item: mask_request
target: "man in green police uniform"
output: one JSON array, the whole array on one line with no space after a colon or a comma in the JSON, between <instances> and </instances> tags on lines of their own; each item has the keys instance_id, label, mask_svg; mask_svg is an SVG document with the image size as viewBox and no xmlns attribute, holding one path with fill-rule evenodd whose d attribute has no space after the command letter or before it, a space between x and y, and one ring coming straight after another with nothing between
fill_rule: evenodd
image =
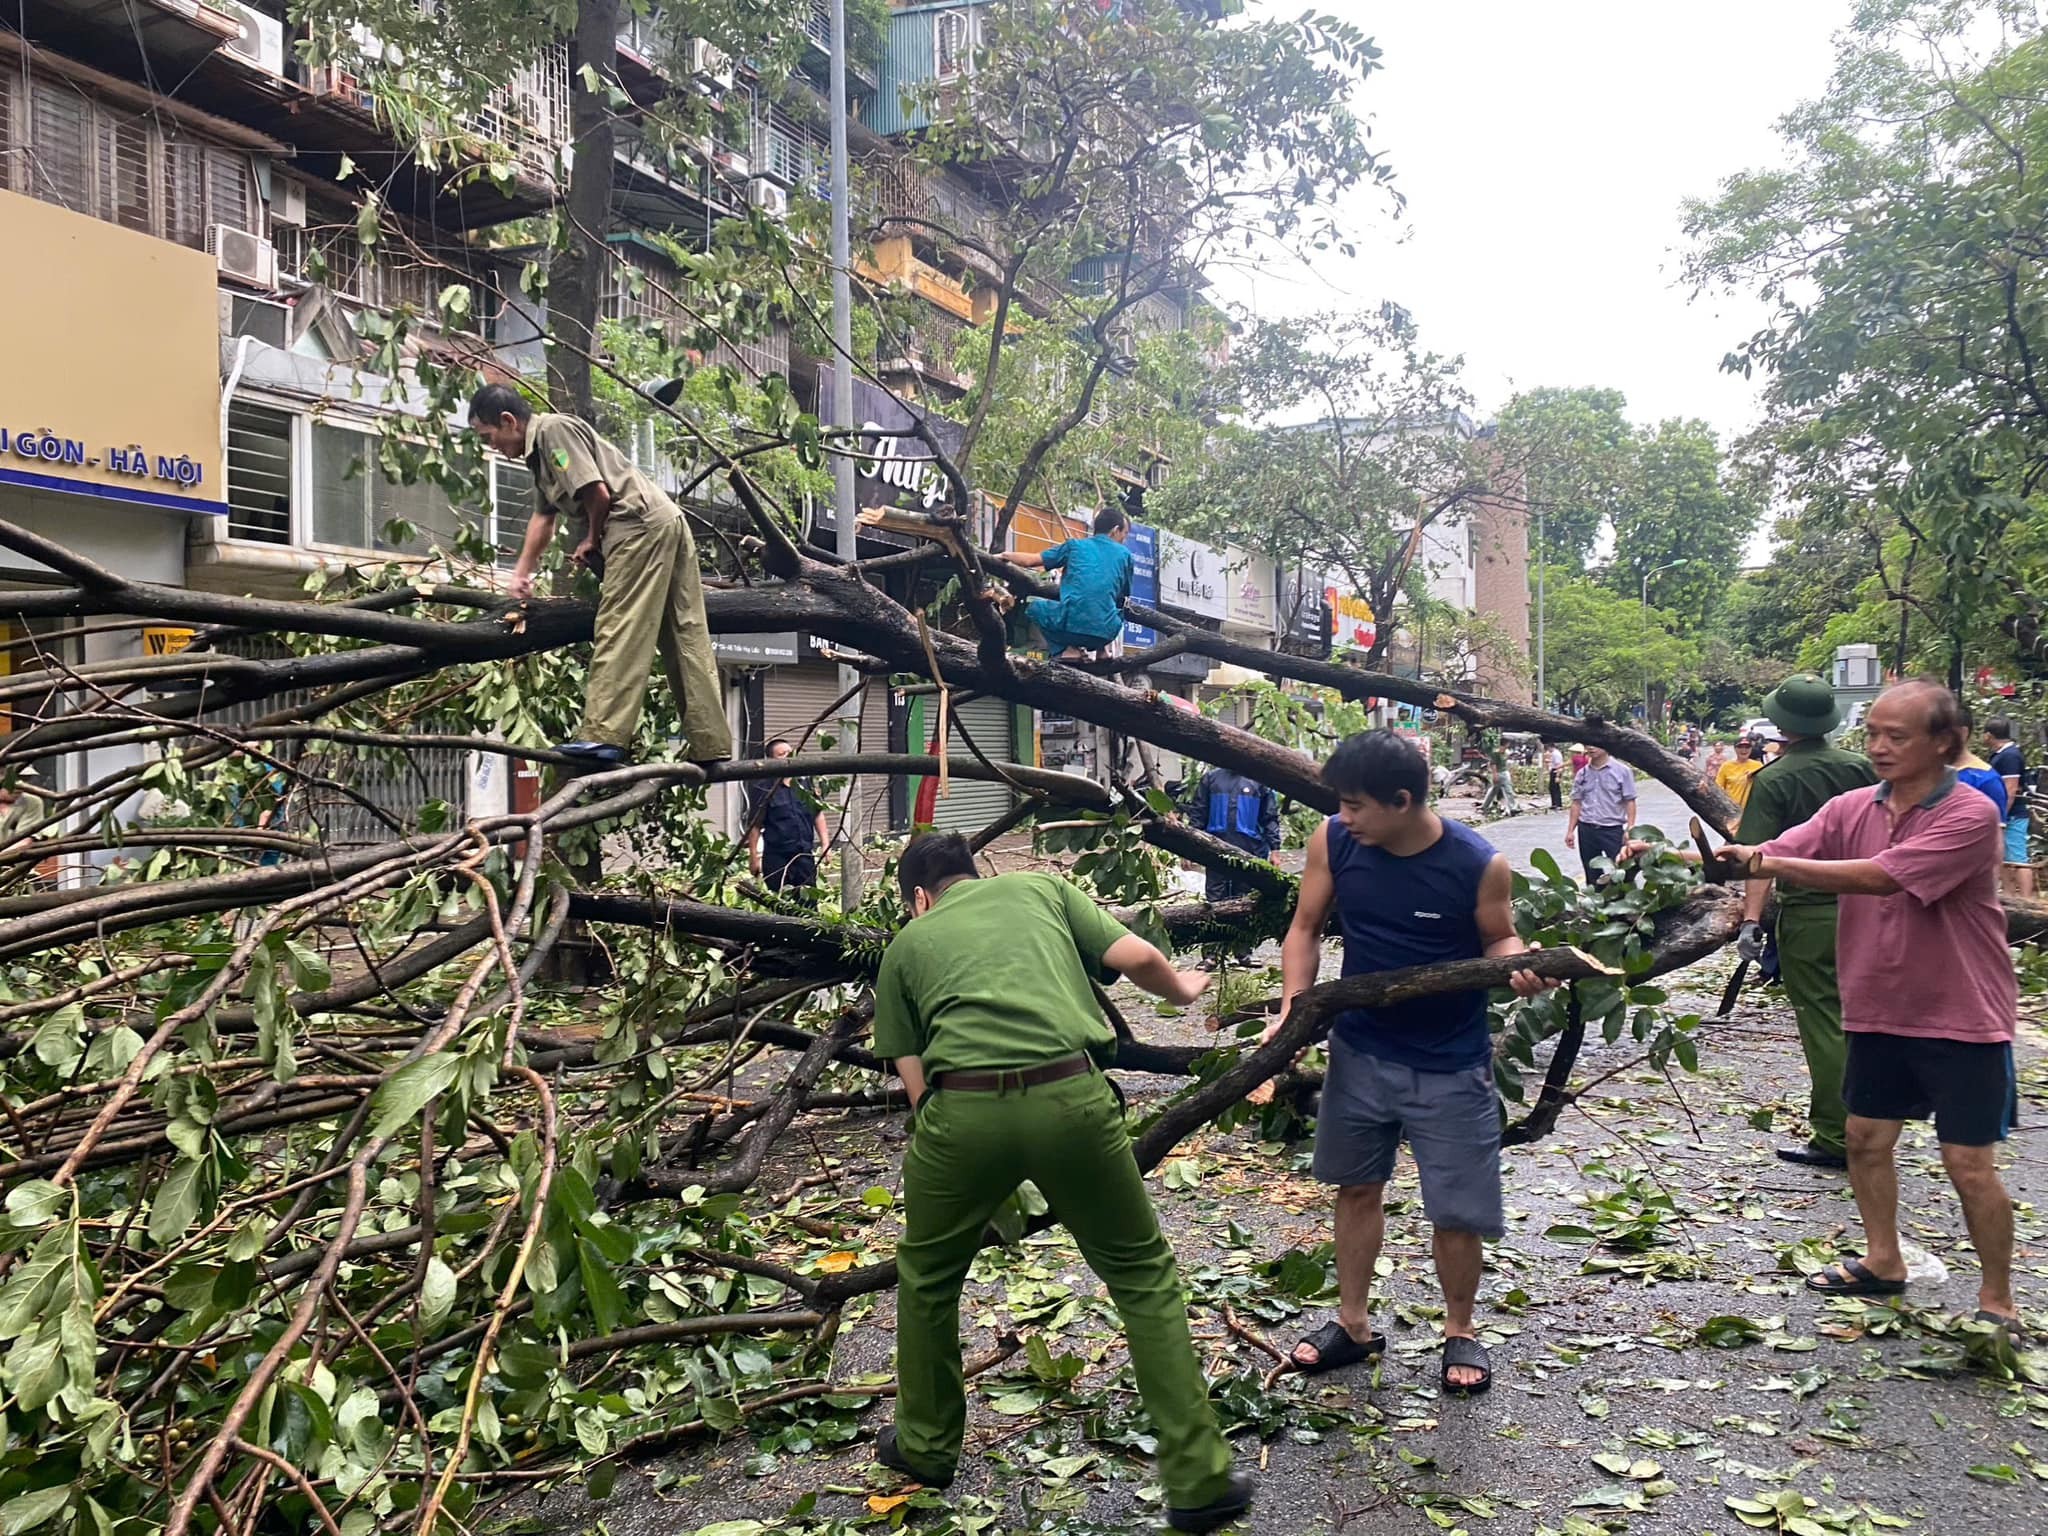
<instances>
[{"instance_id":1,"label":"man in green police uniform","mask_svg":"<svg viewBox=\"0 0 2048 1536\"><path fill-rule=\"evenodd\" d=\"M1115 1050L1089 983L1119 973L1173 1003L1190 1004L1209 984L1201 971L1176 972L1157 948L1125 930L1068 880L1029 872L979 879L968 843L957 832L916 838L898 862L899 884L914 916L885 953L875 990L874 1049L895 1062L913 1104L914 1132L903 1170L907 1228L898 1246L897 1421L877 1438L877 1460L921 1482L943 1488L954 1476L966 1423L958 1317L961 1288L987 1223L1022 1180L1032 1180L1106 1287L1122 1320L1142 1400L1156 1430L1158 1460L1173 1529L1200 1532L1229 1523L1251 1507L1252 1478L1233 1472L1192 1343L1177 1270L1136 1166L1120 1103L1098 1065Z\"/></svg>"},{"instance_id":2,"label":"man in green police uniform","mask_svg":"<svg viewBox=\"0 0 2048 1536\"><path fill-rule=\"evenodd\" d=\"M1835 956L1837 903L1835 895L1807 888L1780 888L1776 932L1781 981L1793 1007L1810 1078L1809 1141L1803 1146L1780 1147L1777 1156L1791 1163L1846 1169L1846 1111L1841 1090L1847 1057ZM1877 778L1865 757L1831 747L1826 736L1840 723L1841 711L1828 684L1814 674L1795 674L1765 698L1762 712L1787 736L1782 753L1755 773L1734 842L1752 848L1810 820L1828 801L1849 790L1874 784ZM1746 884L1739 952L1747 959L1761 956L1763 945L1761 919L1774 882L1754 879Z\"/></svg>"},{"instance_id":3,"label":"man in green police uniform","mask_svg":"<svg viewBox=\"0 0 2048 1536\"><path fill-rule=\"evenodd\" d=\"M538 561L554 536L558 516L568 516L579 535L573 558L603 579L579 738L559 748L598 768L627 761L642 707L650 666L657 647L678 700L689 757L701 763L729 758L733 750L710 641L694 541L679 509L620 452L577 417L533 412L525 398L507 385L488 385L470 403L471 426L491 447L508 458L523 459L532 471L536 501L509 587L514 598L530 598Z\"/></svg>"}]
</instances>

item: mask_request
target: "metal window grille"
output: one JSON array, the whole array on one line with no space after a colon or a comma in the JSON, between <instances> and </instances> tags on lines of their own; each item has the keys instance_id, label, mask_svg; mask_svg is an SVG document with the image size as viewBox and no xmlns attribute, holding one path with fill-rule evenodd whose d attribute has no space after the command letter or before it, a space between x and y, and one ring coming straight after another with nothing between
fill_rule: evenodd
<instances>
[{"instance_id":1,"label":"metal window grille","mask_svg":"<svg viewBox=\"0 0 2048 1536\"><path fill-rule=\"evenodd\" d=\"M229 409L227 440L227 497L229 508L229 532L231 537L275 544L291 543L292 455L292 419L288 414L238 403Z\"/></svg>"},{"instance_id":2,"label":"metal window grille","mask_svg":"<svg viewBox=\"0 0 2048 1536\"><path fill-rule=\"evenodd\" d=\"M83 213L93 212L92 108L90 101L64 80L38 79L32 92L27 190L40 199Z\"/></svg>"},{"instance_id":3,"label":"metal window grille","mask_svg":"<svg viewBox=\"0 0 2048 1536\"><path fill-rule=\"evenodd\" d=\"M935 78L941 81L956 79L970 73L972 49L972 12L964 7L941 13L936 19L934 28L935 50Z\"/></svg>"},{"instance_id":4,"label":"metal window grille","mask_svg":"<svg viewBox=\"0 0 2048 1536\"><path fill-rule=\"evenodd\" d=\"M493 540L501 565L515 562L520 551L526 526L536 503L531 473L524 464L499 459L494 465L493 482L494 519Z\"/></svg>"},{"instance_id":5,"label":"metal window grille","mask_svg":"<svg viewBox=\"0 0 2048 1536\"><path fill-rule=\"evenodd\" d=\"M262 226L251 159L247 154L192 138L161 117L120 112L61 78L34 78L12 70L0 72L0 185L125 227L203 249L208 225L218 223L259 234Z\"/></svg>"}]
</instances>

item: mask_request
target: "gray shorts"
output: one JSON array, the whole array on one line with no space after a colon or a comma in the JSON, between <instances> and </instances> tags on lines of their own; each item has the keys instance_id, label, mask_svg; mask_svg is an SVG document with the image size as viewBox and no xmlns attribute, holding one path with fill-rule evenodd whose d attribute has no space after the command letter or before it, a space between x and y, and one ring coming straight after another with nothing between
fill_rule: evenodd
<instances>
[{"instance_id":1,"label":"gray shorts","mask_svg":"<svg viewBox=\"0 0 2048 1536\"><path fill-rule=\"evenodd\" d=\"M1422 1071L1362 1053L1333 1035L1329 1043L1329 1063L1317 1123L1312 1172L1320 1182L1341 1186L1385 1184L1393 1172L1399 1143L1405 1136L1416 1161L1427 1218L1436 1227L1497 1240L1505 1233L1500 1156L1500 1107L1490 1064L1453 1072Z\"/></svg>"}]
</instances>

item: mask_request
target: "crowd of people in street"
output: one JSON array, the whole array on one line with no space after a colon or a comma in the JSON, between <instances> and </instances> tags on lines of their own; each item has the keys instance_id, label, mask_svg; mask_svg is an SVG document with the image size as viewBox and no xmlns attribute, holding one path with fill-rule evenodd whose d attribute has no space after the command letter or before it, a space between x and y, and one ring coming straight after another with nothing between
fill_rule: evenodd
<instances>
[{"instance_id":1,"label":"crowd of people in street","mask_svg":"<svg viewBox=\"0 0 2048 1536\"><path fill-rule=\"evenodd\" d=\"M1743 962L1774 948L1811 1080L1806 1139L1778 1156L1818 1169L1846 1168L1866 1238L1805 1282L1820 1295L1897 1296L1909 1287L1898 1219L1897 1145L1905 1122L1930 1120L1980 1263L1974 1320L2028 1342L2012 1283L2013 1216L1994 1153L2015 1122L2017 993L1999 890L2011 818L1960 778L1970 733L1956 698L1934 683L1897 684L1868 710L1868 757L1829 744L1842 712L1824 680L1801 674L1784 681L1763 704L1783 746L1768 762L1740 749L1714 775L1743 804L1735 838L1712 856L1714 878L1741 883ZM898 865L910 921L887 950L877 985L876 1052L893 1060L913 1104L898 1317L900 1397L876 1456L906 1476L943 1488L956 1471L966 1421L959 1334L960 1293L985 1223L1023 1178L1032 1178L1104 1283L1124 1323L1141 1394L1155 1424L1172 1528L1206 1532L1243 1515L1256 1492L1250 1473L1235 1469L1205 1398L1171 1253L1143 1188L1108 1067L1116 1046L1090 991L1120 974L1173 1003L1193 1002L1210 978L1173 965L1058 875L984 876L957 833L915 838ZM1473 1320L1487 1244L1504 1234L1500 1120L1486 992L1471 990L1342 1013L1331 1027L1310 1170L1332 1190L1339 1303L1287 1356L1311 1375L1382 1360L1387 1345L1370 1308L1389 1213L1385 1190L1404 1140L1415 1161L1443 1306L1438 1386L1449 1397L1486 1392L1495 1366ZM1321 769L1340 807L1314 831L1282 955L1281 1000L1266 1041L1316 980L1331 924L1341 937L1341 974L1527 952L1514 924L1510 864L1479 832L1432 810L1429 764L1402 735L1383 729L1343 740ZM1590 879L1612 878L1652 845L1630 839L1638 805L1633 772L1596 745L1572 748L1568 832ZM1234 774L1210 774L1192 803L1213 830L1264 846L1263 788ZM1510 991L1528 998L1558 984L1525 969L1511 973ZM1543 766L1563 798L1567 759L1547 748ZM2010 741L2008 722L1988 721L1991 742Z\"/></svg>"}]
</instances>

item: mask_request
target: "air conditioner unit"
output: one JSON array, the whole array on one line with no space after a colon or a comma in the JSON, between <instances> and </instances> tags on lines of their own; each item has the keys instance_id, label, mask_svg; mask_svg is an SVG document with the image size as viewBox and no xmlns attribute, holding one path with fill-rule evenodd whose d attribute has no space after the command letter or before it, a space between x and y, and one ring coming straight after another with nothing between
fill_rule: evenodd
<instances>
[{"instance_id":1,"label":"air conditioner unit","mask_svg":"<svg viewBox=\"0 0 2048 1536\"><path fill-rule=\"evenodd\" d=\"M719 148L714 150L711 158L713 167L723 175L735 181L744 181L751 175L751 166L748 157L734 150Z\"/></svg>"},{"instance_id":2,"label":"air conditioner unit","mask_svg":"<svg viewBox=\"0 0 2048 1536\"><path fill-rule=\"evenodd\" d=\"M303 184L280 176L273 179L269 208L272 222L302 228L306 225L306 190Z\"/></svg>"},{"instance_id":3,"label":"air conditioner unit","mask_svg":"<svg viewBox=\"0 0 2048 1536\"><path fill-rule=\"evenodd\" d=\"M687 54L688 67L693 78L702 86L716 90L726 90L732 87L734 80L732 60L728 55L704 39L691 39Z\"/></svg>"},{"instance_id":4,"label":"air conditioner unit","mask_svg":"<svg viewBox=\"0 0 2048 1536\"><path fill-rule=\"evenodd\" d=\"M230 16L240 23L242 30L239 36L226 44L227 51L251 67L281 79L285 71L284 33L282 21L266 15L239 0L218 0L213 8Z\"/></svg>"},{"instance_id":5,"label":"air conditioner unit","mask_svg":"<svg viewBox=\"0 0 2048 1536\"><path fill-rule=\"evenodd\" d=\"M788 198L785 189L773 181L762 178L756 178L748 182L747 195L749 203L776 218L786 218L788 209Z\"/></svg>"},{"instance_id":6,"label":"air conditioner unit","mask_svg":"<svg viewBox=\"0 0 2048 1536\"><path fill-rule=\"evenodd\" d=\"M207 229L206 246L209 253L215 255L220 275L242 284L267 290L275 286L275 250L269 241L229 225L212 223Z\"/></svg>"}]
</instances>

